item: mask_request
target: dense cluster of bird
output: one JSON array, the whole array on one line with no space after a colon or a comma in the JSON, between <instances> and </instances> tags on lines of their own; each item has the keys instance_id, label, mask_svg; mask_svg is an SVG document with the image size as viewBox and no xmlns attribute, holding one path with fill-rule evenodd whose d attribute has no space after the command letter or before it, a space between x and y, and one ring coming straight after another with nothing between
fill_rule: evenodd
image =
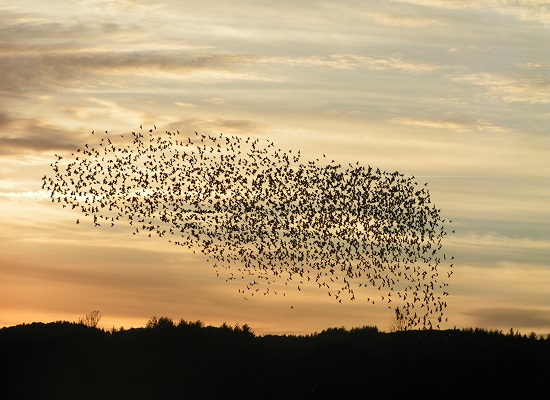
<instances>
[{"instance_id":1,"label":"dense cluster of bird","mask_svg":"<svg viewBox=\"0 0 550 400\"><path fill-rule=\"evenodd\" d=\"M57 155L52 165L53 175L43 177L43 189L50 191L51 201L80 211L97 226L113 226L123 221L132 226L133 232L166 237L174 244L202 252L220 272L224 270L228 279L241 279L244 296L270 293L270 284L277 282L302 290L305 285L316 285L340 302L345 298L387 302L389 308L397 309L407 327L439 327L446 307L447 285L452 269L441 271L452 260L442 252L442 239L446 233L439 211L431 202L426 184L418 184L415 179L396 172L389 173L357 163L343 166L325 157L302 164L300 151L280 151L271 141L219 134L214 136L195 133L185 137L178 132L145 130L123 134L93 133L95 141L64 156Z\"/></svg>"}]
</instances>

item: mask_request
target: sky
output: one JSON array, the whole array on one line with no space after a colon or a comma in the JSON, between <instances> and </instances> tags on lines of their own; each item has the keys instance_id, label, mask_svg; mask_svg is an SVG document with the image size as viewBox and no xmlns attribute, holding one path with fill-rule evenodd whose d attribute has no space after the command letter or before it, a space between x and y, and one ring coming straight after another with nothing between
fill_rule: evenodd
<instances>
[{"instance_id":1,"label":"sky","mask_svg":"<svg viewBox=\"0 0 550 400\"><path fill-rule=\"evenodd\" d=\"M88 142L92 130L121 134L156 124L159 130L178 130L184 134L225 134L273 140L280 149L300 150L304 161L325 154L343 164L359 162L389 172L398 171L428 185L432 201L453 224L454 234L444 238L446 253L455 255L455 271L449 282L445 328L479 328L550 334L550 63L550 9L544 0L475 0L299 1L219 1L49 0L0 0L0 289L0 327L36 321L75 320L93 310L102 312L101 328L143 326L151 316L203 321L207 325L246 323L258 334L306 334L332 327L389 326L393 311L386 306L356 301L337 302L313 286L282 296L262 296L244 300L237 285L219 278L204 257L160 239L129 235L128 229L96 227L91 223L74 224L79 212L58 207L40 187L56 155L66 155Z\"/></svg>"}]
</instances>

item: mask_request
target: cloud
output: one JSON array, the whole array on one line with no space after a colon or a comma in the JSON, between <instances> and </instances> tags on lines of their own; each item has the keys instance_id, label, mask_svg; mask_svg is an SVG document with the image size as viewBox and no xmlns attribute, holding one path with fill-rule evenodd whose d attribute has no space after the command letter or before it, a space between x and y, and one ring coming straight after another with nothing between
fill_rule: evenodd
<instances>
[{"instance_id":1,"label":"cloud","mask_svg":"<svg viewBox=\"0 0 550 400\"><path fill-rule=\"evenodd\" d=\"M40 119L34 119L14 118L4 113L0 113L0 156L3 156L28 152L40 152L49 150L64 149L73 149L77 146L74 140L78 138L78 134L71 130L53 125Z\"/></svg>"},{"instance_id":2,"label":"cloud","mask_svg":"<svg viewBox=\"0 0 550 400\"><path fill-rule=\"evenodd\" d=\"M395 118L388 120L389 123L413 127L416 128L421 128L438 129L449 130L459 132L466 132L471 131L471 127L465 123L448 120L427 119L417 118Z\"/></svg>"},{"instance_id":3,"label":"cloud","mask_svg":"<svg viewBox=\"0 0 550 400\"><path fill-rule=\"evenodd\" d=\"M211 98L206 100L205 101L214 105L225 105L226 103L224 99L222 98L216 97Z\"/></svg>"},{"instance_id":4,"label":"cloud","mask_svg":"<svg viewBox=\"0 0 550 400\"><path fill-rule=\"evenodd\" d=\"M505 270L520 270L529 268L533 270L544 271L550 267L548 260L548 249L550 245L550 240L534 238L525 236L532 232L521 232L524 236L513 237L514 233L498 234L494 232L498 230L503 231L501 224L506 217L498 218L494 221L480 217L478 221L472 222L474 228L481 232L485 223L488 229L493 228L492 232L475 233L470 231L463 234L452 235L447 241L446 245L449 253L460 255L457 259L457 264L472 263L483 268ZM461 222L470 222L467 218L463 221L458 214L457 216ZM501 206L494 203L493 209ZM488 209L487 213L492 212Z\"/></svg>"},{"instance_id":5,"label":"cloud","mask_svg":"<svg viewBox=\"0 0 550 400\"><path fill-rule=\"evenodd\" d=\"M504 254L507 248L509 250L515 249L516 251L529 252L541 252L541 255L546 250L550 248L550 239L541 239L524 236L525 237L512 237L500 235L494 233L482 234L469 233L452 239L455 245L461 245L469 247L475 247L493 251L500 249Z\"/></svg>"},{"instance_id":6,"label":"cloud","mask_svg":"<svg viewBox=\"0 0 550 400\"><path fill-rule=\"evenodd\" d=\"M441 119L419 118L412 118L403 117L399 118L394 118L387 120L388 123L423 129L437 129L461 133L470 132L483 132L493 134L502 134L512 132L508 128L499 125L485 118L481 118L471 121L462 121L455 119Z\"/></svg>"},{"instance_id":7,"label":"cloud","mask_svg":"<svg viewBox=\"0 0 550 400\"><path fill-rule=\"evenodd\" d=\"M473 124L477 130L484 132L498 134L510 133L511 129L497 124L489 120L482 118L476 120Z\"/></svg>"},{"instance_id":8,"label":"cloud","mask_svg":"<svg viewBox=\"0 0 550 400\"><path fill-rule=\"evenodd\" d=\"M522 21L533 22L545 24L550 23L550 11L547 6L548 2L545 0L526 0L519 2L516 0L462 0L458 1L440 0L390 0L394 3L400 3L451 10L471 10L476 11L491 12L515 18Z\"/></svg>"},{"instance_id":9,"label":"cloud","mask_svg":"<svg viewBox=\"0 0 550 400\"><path fill-rule=\"evenodd\" d=\"M397 14L377 12L364 12L363 15L377 23L384 25L401 27L416 28L429 26L446 24L441 18L434 18L419 16L414 16L401 14Z\"/></svg>"},{"instance_id":10,"label":"cloud","mask_svg":"<svg viewBox=\"0 0 550 400\"><path fill-rule=\"evenodd\" d=\"M180 107L187 108L192 108L196 107L196 105L191 103L181 102L175 102L174 104Z\"/></svg>"},{"instance_id":11,"label":"cloud","mask_svg":"<svg viewBox=\"0 0 550 400\"><path fill-rule=\"evenodd\" d=\"M10 192L4 192L0 191L0 200L7 201L15 201L19 202L24 201L28 202L45 201L50 201L50 196L47 192L43 191L32 191Z\"/></svg>"},{"instance_id":12,"label":"cloud","mask_svg":"<svg viewBox=\"0 0 550 400\"><path fill-rule=\"evenodd\" d=\"M60 108L63 112L77 118L79 125L86 121L92 124L97 124L96 119L101 119L109 121L129 121L133 124L145 123L165 125L166 129L189 131L190 135L193 131L215 133L220 132L245 135L260 135L268 129L266 125L253 120L212 117L180 119L172 117L153 116L124 107L113 101L89 97L82 100L81 105ZM88 140L92 128L86 129L72 128L54 125L50 122L39 118L28 118L16 117L0 112L0 156L9 156L50 151L73 151L81 146ZM207 102L217 105L225 105L223 99L213 98ZM131 128L122 126L119 130L123 132Z\"/></svg>"},{"instance_id":13,"label":"cloud","mask_svg":"<svg viewBox=\"0 0 550 400\"><path fill-rule=\"evenodd\" d=\"M137 42L147 36L139 27L127 23L116 21L103 17L85 19L77 16L73 18L57 18L53 15L45 13L18 12L11 10L3 11L3 18L0 16L0 35L10 39L2 44L5 50L9 53L42 49L46 50L77 49L85 48L90 49L96 48L100 49L105 47L99 45L99 38L106 40L120 39L125 36L127 37L126 44L130 38ZM71 40L78 37L78 41Z\"/></svg>"},{"instance_id":14,"label":"cloud","mask_svg":"<svg viewBox=\"0 0 550 400\"><path fill-rule=\"evenodd\" d=\"M505 1L504 7L502 4L495 4L495 12L516 18L522 21L546 24L550 24L550 11L548 8L548 2L545 0L528 0L520 2L508 0L510 1ZM494 4L498 2L493 0Z\"/></svg>"},{"instance_id":15,"label":"cloud","mask_svg":"<svg viewBox=\"0 0 550 400\"><path fill-rule=\"evenodd\" d=\"M517 67L531 69L535 70L540 69L550 69L550 63L531 62L528 62L524 63L516 63L515 66Z\"/></svg>"},{"instance_id":16,"label":"cloud","mask_svg":"<svg viewBox=\"0 0 550 400\"><path fill-rule=\"evenodd\" d=\"M522 261L515 263L500 263L492 268L471 264L467 264L460 262L455 266L450 289L451 296L449 300L454 299L450 304L451 310L459 319L463 319L458 315L469 316L467 324L495 329L522 328L539 331L550 330L548 307L548 286L550 282L550 273L547 265L541 265L529 264Z\"/></svg>"},{"instance_id":17,"label":"cloud","mask_svg":"<svg viewBox=\"0 0 550 400\"><path fill-rule=\"evenodd\" d=\"M190 45L180 40L175 40L170 31L145 30L133 25L137 20L122 23L111 19L97 23L85 18L76 22L57 21L49 22L40 14L19 14L10 12L11 18L0 19L0 35L11 39L2 45L4 55L0 60L0 74L5 78L0 81L0 90L9 93L23 93L64 89L75 91L110 89L139 89L152 80L180 80L207 83L243 80L254 81L281 82L293 74L281 74L279 70L263 71L257 67L268 64L283 64L287 66L308 67L317 66L345 70L365 69L375 71L391 70L414 74L428 73L443 68L437 64L408 59L400 55L376 56L349 53L300 57L288 56L267 56L260 54L222 53L214 47ZM132 2L127 2L124 7L133 7ZM108 1L109 7L115 3Z\"/></svg>"},{"instance_id":18,"label":"cloud","mask_svg":"<svg viewBox=\"0 0 550 400\"><path fill-rule=\"evenodd\" d=\"M149 240L133 240L140 244L128 251L124 246L128 241L116 234L112 239L113 245L103 244L98 247L92 235L88 241L71 239L59 244L54 241L49 243L37 242L30 243L6 241L2 247L4 258L3 268L0 272L0 288L4 298L3 308L16 307L32 310L46 309L71 310L75 312L85 312L87 307L97 307L105 313L115 309L124 314L136 312L155 314L159 305L190 302L196 304L196 300L208 296L217 297L216 289L220 289L220 280L216 279L211 267L205 264L201 257L179 251L173 246L174 250ZM13 244L14 249L8 248L7 243ZM114 247L118 242L123 242L122 246ZM26 249L27 255L19 256ZM200 267L200 274L195 270Z\"/></svg>"},{"instance_id":19,"label":"cloud","mask_svg":"<svg viewBox=\"0 0 550 400\"><path fill-rule=\"evenodd\" d=\"M167 123L167 129L174 131L179 130L190 134L195 132L213 134L217 134L221 132L225 134L232 134L256 136L260 135L266 131L267 126L258 122L250 120L240 119L210 118L190 118L188 119L181 119Z\"/></svg>"},{"instance_id":20,"label":"cloud","mask_svg":"<svg viewBox=\"0 0 550 400\"><path fill-rule=\"evenodd\" d=\"M81 51L77 52L57 51L46 52L34 51L25 53L12 53L0 59L0 72L4 77L0 84L0 90L8 92L22 92L34 90L52 90L60 86L76 90L106 86L129 86L129 82L121 81L121 77L127 77L131 83L137 77L149 77L163 73L178 77L195 74L202 74L199 78L203 80L209 78L205 73L216 73L209 77L214 80L239 78L254 80L259 78L251 74L237 74L232 69L237 65L243 65L251 62L250 56L234 55L203 55L195 56L176 51L156 51L107 52Z\"/></svg>"},{"instance_id":21,"label":"cloud","mask_svg":"<svg viewBox=\"0 0 550 400\"><path fill-rule=\"evenodd\" d=\"M349 70L354 70L359 68L363 68L374 71L391 70L397 70L410 73L425 73L435 71L444 67L429 63L425 63L404 59L400 56L376 57L372 57L355 54L333 54L329 56L290 57L273 56L271 57L260 57L257 61L261 63L282 64L291 66L306 67L316 66L321 67L328 67L336 69Z\"/></svg>"},{"instance_id":22,"label":"cloud","mask_svg":"<svg viewBox=\"0 0 550 400\"><path fill-rule=\"evenodd\" d=\"M81 99L81 105L77 106L65 106L61 108L61 110L81 120L90 120L94 117L101 117L102 119L119 120L136 122L146 120L146 114L142 112L121 105L114 101L106 100L92 97L89 97Z\"/></svg>"},{"instance_id":23,"label":"cloud","mask_svg":"<svg viewBox=\"0 0 550 400\"><path fill-rule=\"evenodd\" d=\"M166 5L158 2L149 1L145 2L136 0L77 0L80 4L84 6L88 6L91 4L98 8L103 9L111 9L125 13L130 12L137 12L148 13L155 10L160 10L166 8Z\"/></svg>"},{"instance_id":24,"label":"cloud","mask_svg":"<svg viewBox=\"0 0 550 400\"><path fill-rule=\"evenodd\" d=\"M164 74L168 78L182 78L201 73L201 81L228 79L254 80L262 78L250 73L246 74L235 71L235 66L244 66L251 62L250 56L225 54L197 54L198 49L204 50L204 46L193 46L180 39L176 40L157 36L152 32L130 24L137 22L124 23L114 22L109 19L100 22L87 19L69 22L64 20L50 21L41 14L17 13L9 11L8 17L0 18L0 37L10 38L0 44L3 55L0 59L0 90L9 93L23 93L31 91L67 88L74 90L93 89L104 87L128 87L139 78L148 78Z\"/></svg>"},{"instance_id":25,"label":"cloud","mask_svg":"<svg viewBox=\"0 0 550 400\"><path fill-rule=\"evenodd\" d=\"M463 313L474 318L476 326L498 326L502 327L507 326L516 329L520 328L539 329L550 330L550 315L549 310L518 308L477 308Z\"/></svg>"},{"instance_id":26,"label":"cloud","mask_svg":"<svg viewBox=\"0 0 550 400\"><path fill-rule=\"evenodd\" d=\"M543 104L550 103L550 79L547 77L533 77L522 79L516 79L493 73L481 72L460 76L452 77L451 80L459 83L465 83L486 88L488 97L501 100L508 103L522 102L536 104L536 103Z\"/></svg>"}]
</instances>

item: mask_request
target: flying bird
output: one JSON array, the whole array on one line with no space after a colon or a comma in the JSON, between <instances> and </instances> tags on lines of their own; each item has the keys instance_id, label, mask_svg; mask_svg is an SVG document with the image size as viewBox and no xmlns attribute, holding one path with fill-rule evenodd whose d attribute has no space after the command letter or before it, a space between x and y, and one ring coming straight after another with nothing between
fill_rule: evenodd
<instances>
[{"instance_id":1,"label":"flying bird","mask_svg":"<svg viewBox=\"0 0 550 400\"><path fill-rule=\"evenodd\" d=\"M221 269L227 271L226 280L239 280L250 295L260 292L278 294L268 286L278 283L303 291L304 285L313 285L337 300L363 298L370 304L375 296L384 301L397 303L406 327L438 327L446 307L447 281L451 274L438 273L447 259L442 247L446 231L439 210L432 203L426 185L418 185L414 177L354 163L344 167L323 156L320 161L301 162L300 150L284 152L268 140L220 134L216 136L195 134L195 142L178 131L157 132L154 124L155 130L98 138L76 150L80 157L57 157L52 164L52 173L43 177L43 186L53 201L80 211L99 228L103 220L112 227L120 223L132 225L133 235L167 237L175 245L201 253L212 262L219 276Z\"/></svg>"}]
</instances>

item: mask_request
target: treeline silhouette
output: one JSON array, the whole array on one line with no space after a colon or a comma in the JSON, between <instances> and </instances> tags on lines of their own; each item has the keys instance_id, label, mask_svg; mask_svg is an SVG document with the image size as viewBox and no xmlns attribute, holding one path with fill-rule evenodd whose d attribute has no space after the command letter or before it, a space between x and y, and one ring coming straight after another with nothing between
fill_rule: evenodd
<instances>
[{"instance_id":1,"label":"treeline silhouette","mask_svg":"<svg viewBox=\"0 0 550 400\"><path fill-rule=\"evenodd\" d=\"M370 326L350 329L333 328L309 335L273 335L257 336L248 325L205 326L201 321L174 321L168 317L152 318L144 328L105 330L75 322L31 323L0 329L0 357L3 372L1 377L0 398L11 399L307 399L388 398L527 398L537 393L546 393L549 373L550 338L519 334L511 329L508 333L482 329L412 330L387 333Z\"/></svg>"}]
</instances>

